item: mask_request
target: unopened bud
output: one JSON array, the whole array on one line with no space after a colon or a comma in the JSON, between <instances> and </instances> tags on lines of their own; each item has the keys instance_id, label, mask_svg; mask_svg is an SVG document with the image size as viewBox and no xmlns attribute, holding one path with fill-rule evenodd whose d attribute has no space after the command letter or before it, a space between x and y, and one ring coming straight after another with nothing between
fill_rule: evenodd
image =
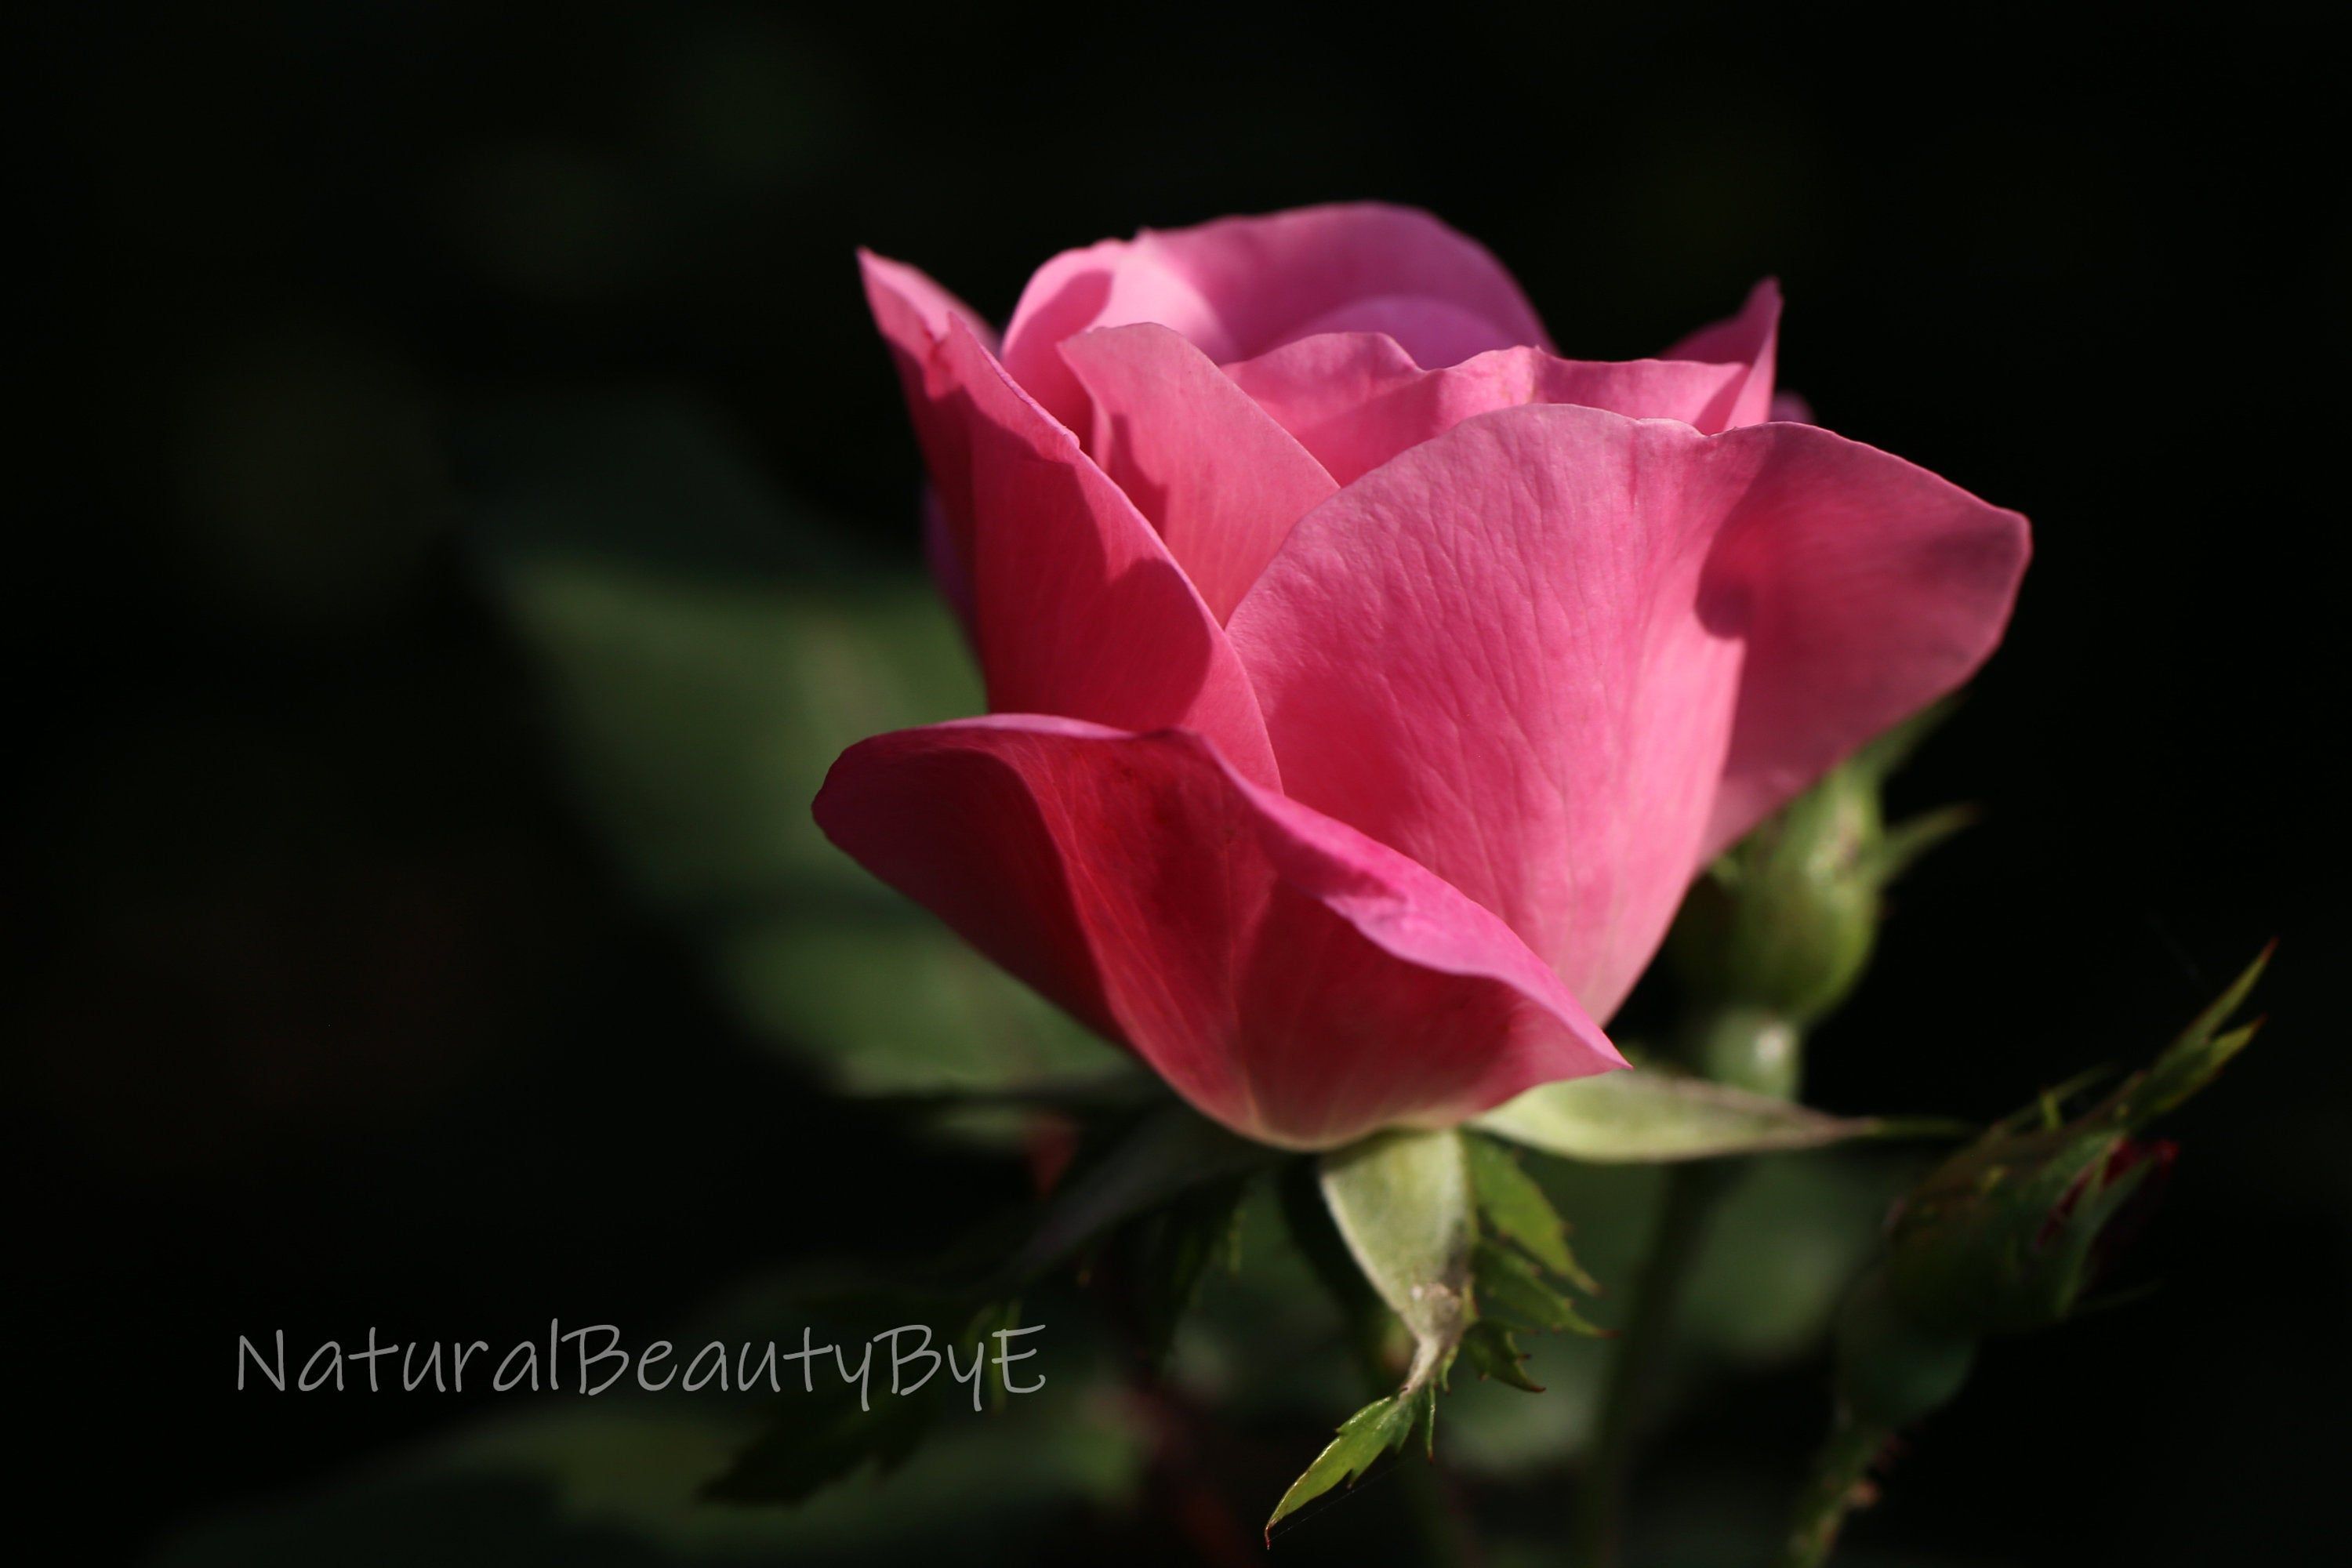
<instances>
[{"instance_id":1,"label":"unopened bud","mask_svg":"<svg viewBox=\"0 0 2352 1568\"><path fill-rule=\"evenodd\" d=\"M1841 764L1719 858L1690 889L1671 935L1667 952L1677 972L1704 1005L1760 1008L1802 1029L1834 1009L1853 989L1871 957L1881 913L1883 889L1912 859L1969 820L1964 808L1937 812L1889 830L1880 804L1884 780L1931 719L1921 719Z\"/></svg>"},{"instance_id":2,"label":"unopened bud","mask_svg":"<svg viewBox=\"0 0 2352 1568\"><path fill-rule=\"evenodd\" d=\"M2136 1075L2082 1114L2064 1120L2052 1097L2000 1124L1942 1164L1904 1202L1892 1223L1885 1268L1888 1296L1910 1319L1932 1330L1973 1333L2020 1331L2045 1326L2069 1316L2103 1276L2122 1242L2137 1230L2174 1158L2171 1143L2137 1137L2140 1130L2197 1092L2252 1038L2259 1021L2222 1034L2221 1026L2242 1003L2267 961L2267 952L2146 1071Z\"/></svg>"}]
</instances>

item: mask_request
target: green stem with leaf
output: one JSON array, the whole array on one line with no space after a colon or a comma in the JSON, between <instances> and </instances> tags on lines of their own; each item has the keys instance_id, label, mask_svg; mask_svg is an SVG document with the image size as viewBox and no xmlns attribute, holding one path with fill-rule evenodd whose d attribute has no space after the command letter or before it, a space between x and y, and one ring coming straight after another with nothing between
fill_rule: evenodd
<instances>
[{"instance_id":1,"label":"green stem with leaf","mask_svg":"<svg viewBox=\"0 0 2352 1568\"><path fill-rule=\"evenodd\" d=\"M1640 1442L1642 1422L1672 1339L1676 1309L1708 1215L1723 1185L1723 1169L1711 1162L1679 1164L1669 1171L1657 1228L1632 1294L1632 1314L1614 1351L1606 1381L1594 1458L1582 1488L1577 1524L1578 1561L1588 1568L1612 1568L1622 1561L1633 1471Z\"/></svg>"},{"instance_id":2,"label":"green stem with leaf","mask_svg":"<svg viewBox=\"0 0 2352 1568\"><path fill-rule=\"evenodd\" d=\"M1841 1406L1829 1438L1816 1457L1797 1504L1775 1568L1816 1568L1827 1562L1850 1511L1868 1496L1868 1471L1892 1435L1889 1429L1856 1416L1851 1410Z\"/></svg>"},{"instance_id":3,"label":"green stem with leaf","mask_svg":"<svg viewBox=\"0 0 2352 1568\"><path fill-rule=\"evenodd\" d=\"M1575 1559L1584 1568L1614 1568L1622 1561L1633 1481L1643 1421L1671 1346L1682 1298L1711 1212L1728 1185L1733 1167L1717 1160L1677 1163L1669 1170L1655 1231L1631 1294L1629 1315L1607 1373L1593 1459L1580 1492ZM1711 1080L1783 1100L1795 1098L1801 1039L1795 1028L1775 1014L1739 1005L1702 1010L1683 1031L1678 1055Z\"/></svg>"}]
</instances>

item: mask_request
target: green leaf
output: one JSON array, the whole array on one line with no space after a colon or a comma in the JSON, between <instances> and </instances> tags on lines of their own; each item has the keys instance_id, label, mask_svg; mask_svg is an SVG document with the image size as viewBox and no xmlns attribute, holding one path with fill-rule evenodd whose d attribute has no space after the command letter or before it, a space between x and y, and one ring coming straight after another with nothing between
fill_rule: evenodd
<instances>
[{"instance_id":1,"label":"green leaf","mask_svg":"<svg viewBox=\"0 0 2352 1568\"><path fill-rule=\"evenodd\" d=\"M1664 1162L1819 1147L1857 1138L1884 1137L1946 1131L1941 1124L1840 1117L1653 1067L1636 1068L1543 1085L1487 1113L1474 1124L1481 1130L1560 1157L1600 1163Z\"/></svg>"},{"instance_id":2,"label":"green leaf","mask_svg":"<svg viewBox=\"0 0 2352 1568\"><path fill-rule=\"evenodd\" d=\"M1600 1286L1580 1268L1567 1242L1566 1226L1536 1180L1522 1169L1513 1152L1493 1139L1471 1134L1464 1139L1477 1210L1493 1234L1516 1243L1548 1269L1569 1279L1586 1294L1600 1294Z\"/></svg>"},{"instance_id":3,"label":"green leaf","mask_svg":"<svg viewBox=\"0 0 2352 1568\"><path fill-rule=\"evenodd\" d=\"M1433 1420L1433 1407L1422 1398L1400 1394L1384 1398L1360 1410L1339 1427L1337 1435L1280 1499L1265 1527L1269 1543L1275 1526L1303 1505L1343 1484L1351 1485L1385 1453L1402 1447L1426 1412Z\"/></svg>"},{"instance_id":4,"label":"green leaf","mask_svg":"<svg viewBox=\"0 0 2352 1568\"><path fill-rule=\"evenodd\" d=\"M1591 1337L1605 1337L1605 1331L1590 1323L1565 1297L1545 1281L1529 1260L1491 1243L1482 1242L1475 1247L1472 1266L1476 1317L1526 1331L1570 1331Z\"/></svg>"},{"instance_id":5,"label":"green leaf","mask_svg":"<svg viewBox=\"0 0 2352 1568\"><path fill-rule=\"evenodd\" d=\"M1423 1382L1452 1350L1465 1325L1470 1253L1476 1235L1464 1139L1452 1129L1436 1132L1386 1132L1321 1158L1320 1183L1332 1219L1368 1282L1413 1334L1417 1347L1412 1383Z\"/></svg>"},{"instance_id":6,"label":"green leaf","mask_svg":"<svg viewBox=\"0 0 2352 1568\"><path fill-rule=\"evenodd\" d=\"M1242 1205L1254 1171L1211 1179L1122 1226L1111 1244L1131 1280L1140 1320L1138 1326L1144 1357L1155 1364L1166 1356L1177 1328L1198 1296L1202 1280L1213 1267L1237 1268Z\"/></svg>"}]
</instances>

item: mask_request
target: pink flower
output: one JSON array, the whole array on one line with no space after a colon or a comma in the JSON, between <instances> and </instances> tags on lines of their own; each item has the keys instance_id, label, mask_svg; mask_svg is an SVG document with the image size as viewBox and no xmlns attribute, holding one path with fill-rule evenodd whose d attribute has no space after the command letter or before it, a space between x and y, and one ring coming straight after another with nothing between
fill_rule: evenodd
<instances>
[{"instance_id":1,"label":"pink flower","mask_svg":"<svg viewBox=\"0 0 2352 1568\"><path fill-rule=\"evenodd\" d=\"M1537 1085L1622 1065L1601 1028L1651 958L1696 868L1856 745L1966 679L1998 642L2029 552L2025 521L1901 460L1804 424L1770 422L1779 293L1764 283L1738 316L1644 362L1561 360L1516 283L1483 248L1418 211L1339 205L1108 242L1049 260L1026 287L1000 346L981 318L915 269L865 256L866 295L896 361L935 488L934 556L983 668L992 717L877 737L837 763L814 809L834 841L1040 992L1140 1056L1194 1106L1248 1136L1291 1147L1330 1147L1382 1127L1450 1125Z\"/></svg>"}]
</instances>

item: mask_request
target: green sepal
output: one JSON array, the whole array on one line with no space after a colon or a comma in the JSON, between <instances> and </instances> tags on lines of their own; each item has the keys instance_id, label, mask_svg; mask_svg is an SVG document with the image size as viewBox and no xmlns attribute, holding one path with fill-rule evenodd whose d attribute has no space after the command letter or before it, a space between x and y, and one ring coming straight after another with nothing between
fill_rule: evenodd
<instances>
[{"instance_id":1,"label":"green sepal","mask_svg":"<svg viewBox=\"0 0 2352 1568\"><path fill-rule=\"evenodd\" d=\"M1567 1241L1567 1226L1538 1184L1522 1169L1515 1154L1502 1143L1486 1136L1468 1135L1464 1140L1476 1209L1490 1234L1516 1244L1549 1270L1565 1278L1588 1295L1601 1294L1601 1287L1579 1266Z\"/></svg>"},{"instance_id":2,"label":"green sepal","mask_svg":"<svg viewBox=\"0 0 2352 1568\"><path fill-rule=\"evenodd\" d=\"M1465 1324L1470 1254L1476 1234L1467 1161L1461 1134L1449 1130L1433 1132L1388 1132L1323 1156L1318 1166L1321 1187L1334 1223L1368 1283L1412 1332L1416 1342L1414 1381L1420 1381L1426 1364L1449 1354Z\"/></svg>"},{"instance_id":3,"label":"green sepal","mask_svg":"<svg viewBox=\"0 0 2352 1568\"><path fill-rule=\"evenodd\" d=\"M1532 1262L1507 1249L1482 1240L1474 1250L1472 1267L1475 1308L1477 1319L1499 1323L1507 1328L1536 1332L1568 1331L1590 1337L1610 1337L1608 1333L1583 1318L1571 1302L1542 1278Z\"/></svg>"},{"instance_id":4,"label":"green sepal","mask_svg":"<svg viewBox=\"0 0 2352 1568\"><path fill-rule=\"evenodd\" d=\"M1816 1148L1856 1139L1947 1134L1948 1124L1834 1116L1778 1098L1751 1093L1653 1066L1634 1068L1539 1086L1476 1120L1476 1129L1548 1153L1590 1163L1660 1163Z\"/></svg>"},{"instance_id":5,"label":"green sepal","mask_svg":"<svg viewBox=\"0 0 2352 1568\"><path fill-rule=\"evenodd\" d=\"M1962 803L1929 811L1885 828L1882 839L1868 850L1857 867L1861 873L1882 887L1896 880L1927 853L1979 821L1982 815L1979 807Z\"/></svg>"},{"instance_id":6,"label":"green sepal","mask_svg":"<svg viewBox=\"0 0 2352 1568\"><path fill-rule=\"evenodd\" d=\"M2259 1018L2224 1034L2221 1027L2245 1003L2275 952L2275 942L2266 946L2240 975L2162 1053L2141 1081L2120 1091L2114 1114L2128 1118L2135 1126L2168 1112L2204 1088L2252 1038L2263 1021Z\"/></svg>"},{"instance_id":7,"label":"green sepal","mask_svg":"<svg viewBox=\"0 0 2352 1568\"><path fill-rule=\"evenodd\" d=\"M1534 1382L1524 1370L1526 1352L1519 1349L1511 1331L1501 1323L1491 1319L1480 1319L1465 1332L1461 1346L1462 1356L1477 1373L1529 1393L1544 1393L1543 1386Z\"/></svg>"},{"instance_id":8,"label":"green sepal","mask_svg":"<svg viewBox=\"0 0 2352 1568\"><path fill-rule=\"evenodd\" d=\"M1423 1432L1424 1450L1433 1454L1436 1397L1469 1325L1471 1258L1478 1236L1465 1137L1449 1128L1439 1131L1390 1131L1320 1157L1316 1179L1330 1222L1363 1282L1411 1332L1414 1352L1402 1389L1358 1412L1285 1494L1267 1522L1267 1530L1306 1502L1360 1476L1381 1454L1402 1445L1417 1426Z\"/></svg>"}]
</instances>

